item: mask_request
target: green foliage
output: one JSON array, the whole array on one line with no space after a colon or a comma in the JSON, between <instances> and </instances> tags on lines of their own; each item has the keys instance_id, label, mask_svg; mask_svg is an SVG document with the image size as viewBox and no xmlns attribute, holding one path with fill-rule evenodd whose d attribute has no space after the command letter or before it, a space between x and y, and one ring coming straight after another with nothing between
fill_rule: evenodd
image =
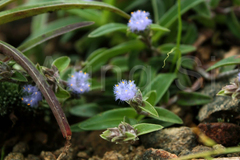
<instances>
[{"instance_id":1,"label":"green foliage","mask_svg":"<svg viewBox=\"0 0 240 160\"><path fill-rule=\"evenodd\" d=\"M207 69L207 71L209 71L216 68L224 66L231 65L239 64L240 63L239 58L239 56L233 56L223 59L220 61L214 64L214 65Z\"/></svg>"},{"instance_id":2,"label":"green foliage","mask_svg":"<svg viewBox=\"0 0 240 160\"><path fill-rule=\"evenodd\" d=\"M25 84L35 82L39 86L54 114L65 137L69 135L68 124L59 102L68 108L71 115L88 118L84 121L78 123L71 126L72 131L79 132L83 131L109 129L102 134L104 139L109 140L110 128L122 125L126 127L130 125L137 131L135 135L129 132L124 133L123 141L136 140L138 136L152 132L174 124L183 124L182 120L172 112L158 106L168 104L171 98L178 97L176 104L182 106L192 106L201 105L211 102L211 97L195 92L183 92L185 86L190 88L194 85L193 78L188 74L195 70L196 65L192 58L186 56L195 53L199 35L199 24L216 32L220 32L217 27L221 24L219 28L225 27L239 40L240 25L233 9L223 14L214 13L220 2L219 0L187 0L181 1L167 0L151 0L150 9L147 0L131 1L125 1L119 4L112 0L95 1L91 2L71 0L67 1L57 0L41 1L35 1L27 3L19 2L20 5L12 9L0 12L0 25L27 17L33 16L31 24L31 33L25 40L21 39L22 43L18 49L4 42L0 42L0 48L3 53L16 61L12 65L8 59L0 57L0 81L13 81L14 83L0 82L0 115L6 115L17 108L29 110L34 110L21 103L21 93L18 87L20 83ZM120 79L134 80L138 90L133 99L120 103L114 101L113 87ZM131 32L127 24L130 17L129 13L140 8L154 14L147 17L153 20L153 24L147 26L145 30ZM90 92L81 95L71 90L71 85L67 82L75 72L80 70L89 74ZM209 67L207 71L221 67L240 64L238 56L234 56L222 60ZM47 66L44 62L45 55L53 54L54 61ZM1 9L13 0L2 0L0 4ZM179 88L175 82L175 78L184 86ZM44 53L53 48L55 49L53 53ZM33 59L34 63L38 63L35 68L30 59ZM239 1L235 0L232 5L238 5ZM73 99L82 98L75 104ZM221 96L229 93L220 91ZM55 10L54 16L49 15ZM117 143L119 138L112 141ZM184 13L184 19L180 18ZM227 19L228 23L224 23Z\"/></svg>"},{"instance_id":3,"label":"green foliage","mask_svg":"<svg viewBox=\"0 0 240 160\"><path fill-rule=\"evenodd\" d=\"M202 94L194 92L188 93L190 92L179 92L178 95L179 100L177 102L179 105L184 106L190 106L203 105L211 102L212 100L213 99L209 96Z\"/></svg>"}]
</instances>

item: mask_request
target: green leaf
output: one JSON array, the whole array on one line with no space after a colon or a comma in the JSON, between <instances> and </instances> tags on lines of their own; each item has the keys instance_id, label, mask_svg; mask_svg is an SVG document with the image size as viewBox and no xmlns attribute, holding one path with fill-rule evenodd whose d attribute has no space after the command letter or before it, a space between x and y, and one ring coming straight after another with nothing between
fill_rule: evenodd
<instances>
[{"instance_id":1,"label":"green leaf","mask_svg":"<svg viewBox=\"0 0 240 160\"><path fill-rule=\"evenodd\" d=\"M90 85L91 83L90 88L91 91L96 90L102 90L103 88L102 83L101 85L101 81L100 83L97 79L90 79Z\"/></svg>"},{"instance_id":2,"label":"green leaf","mask_svg":"<svg viewBox=\"0 0 240 160\"><path fill-rule=\"evenodd\" d=\"M143 101L145 105L146 106L139 106L142 110L147 112L154 116L158 117L158 114L154 107L148 102L147 101Z\"/></svg>"},{"instance_id":3,"label":"green leaf","mask_svg":"<svg viewBox=\"0 0 240 160\"><path fill-rule=\"evenodd\" d=\"M1 0L0 3L0 9L12 2L16 1L14 0Z\"/></svg>"},{"instance_id":4,"label":"green leaf","mask_svg":"<svg viewBox=\"0 0 240 160\"><path fill-rule=\"evenodd\" d=\"M99 37L103 35L105 35L112 32L121 30L125 31L123 30L127 30L128 26L127 28L127 25L119 23L111 23L104 25L91 32L88 36L88 37L92 38Z\"/></svg>"},{"instance_id":5,"label":"green leaf","mask_svg":"<svg viewBox=\"0 0 240 160\"><path fill-rule=\"evenodd\" d=\"M133 108L119 108L121 109L116 109L107 111L99 114L84 121L78 124L79 128L85 130L101 130L109 128L118 126L121 121L123 121L124 116L128 117L129 118L136 118L138 115Z\"/></svg>"},{"instance_id":6,"label":"green leaf","mask_svg":"<svg viewBox=\"0 0 240 160\"><path fill-rule=\"evenodd\" d=\"M235 35L235 37L239 38L240 40L240 36L239 32L240 28L240 24L239 21L234 12L232 8L230 13L227 17L227 19L228 23L226 23L231 32Z\"/></svg>"},{"instance_id":7,"label":"green leaf","mask_svg":"<svg viewBox=\"0 0 240 160\"><path fill-rule=\"evenodd\" d=\"M238 55L234 55L236 56L233 56L223 59L216 63L212 66L205 71L209 71L216 68L228 65L235 65L240 64L240 56Z\"/></svg>"},{"instance_id":8,"label":"green leaf","mask_svg":"<svg viewBox=\"0 0 240 160\"><path fill-rule=\"evenodd\" d=\"M182 106L193 106L206 104L212 101L212 98L210 96L203 94L195 92L178 92L178 99L177 104L178 104Z\"/></svg>"},{"instance_id":9,"label":"green leaf","mask_svg":"<svg viewBox=\"0 0 240 160\"><path fill-rule=\"evenodd\" d=\"M73 124L75 125L71 125L70 128L72 132L83 132L84 130L78 127L80 126L77 124Z\"/></svg>"},{"instance_id":10,"label":"green leaf","mask_svg":"<svg viewBox=\"0 0 240 160\"><path fill-rule=\"evenodd\" d=\"M40 28L45 28L45 27L47 24L49 13L46 13L32 17L31 27L31 31L32 33L30 34L33 34L39 31L40 30L42 29ZM66 24L65 25L66 27Z\"/></svg>"},{"instance_id":11,"label":"green leaf","mask_svg":"<svg viewBox=\"0 0 240 160\"><path fill-rule=\"evenodd\" d=\"M191 52L196 51L196 47L195 47L191 45L186 45L182 44L181 46L180 44L180 50L182 54L185 54ZM168 43L170 44L164 44L158 47L160 51L160 52L165 54L169 52L170 50L176 46L176 44ZM172 52L175 53L175 52L176 51Z\"/></svg>"},{"instance_id":12,"label":"green leaf","mask_svg":"<svg viewBox=\"0 0 240 160\"><path fill-rule=\"evenodd\" d=\"M70 112L72 115L84 117L90 117L94 116L103 110L95 103L90 103L88 104L83 104L76 106L72 107L70 110Z\"/></svg>"},{"instance_id":13,"label":"green leaf","mask_svg":"<svg viewBox=\"0 0 240 160\"><path fill-rule=\"evenodd\" d=\"M103 53L102 52L107 50L107 48L100 48L98 49L93 52L87 57L86 62L90 61L91 60L99 54Z\"/></svg>"},{"instance_id":14,"label":"green leaf","mask_svg":"<svg viewBox=\"0 0 240 160\"><path fill-rule=\"evenodd\" d=\"M26 77L21 73L17 71L15 71L11 77L12 80L14 80L23 82L27 82L28 81Z\"/></svg>"},{"instance_id":15,"label":"green leaf","mask_svg":"<svg viewBox=\"0 0 240 160\"><path fill-rule=\"evenodd\" d=\"M171 84L176 77L176 74L172 73L169 73L165 74L160 74L150 82L144 90L143 95L145 96L147 93L148 92L153 89L156 90L157 94L155 103L153 104L156 105L158 103L164 94L168 89Z\"/></svg>"},{"instance_id":16,"label":"green leaf","mask_svg":"<svg viewBox=\"0 0 240 160\"><path fill-rule=\"evenodd\" d=\"M158 107L155 107L156 111L157 111L159 116L157 117L150 116L152 117L152 118L167 122L175 123L178 124L182 124L183 122L177 115L170 111L166 109Z\"/></svg>"},{"instance_id":17,"label":"green leaf","mask_svg":"<svg viewBox=\"0 0 240 160\"><path fill-rule=\"evenodd\" d=\"M150 26L151 30L158 31L169 32L171 31L167 28L163 27L158 24L151 24Z\"/></svg>"},{"instance_id":18,"label":"green leaf","mask_svg":"<svg viewBox=\"0 0 240 160\"><path fill-rule=\"evenodd\" d=\"M65 69L67 68L70 63L70 58L66 56L61 56L63 57L60 57L53 61L52 66L55 65L59 71L60 72L61 72Z\"/></svg>"},{"instance_id":19,"label":"green leaf","mask_svg":"<svg viewBox=\"0 0 240 160\"><path fill-rule=\"evenodd\" d=\"M107 62L110 58L120 55L133 50L141 50L145 47L143 43L138 40L132 40L118 45L101 53L101 54L96 55L94 58L89 61L83 69L83 71L87 71L87 68L91 67L93 72L102 67L97 64L103 64Z\"/></svg>"},{"instance_id":20,"label":"green leaf","mask_svg":"<svg viewBox=\"0 0 240 160\"><path fill-rule=\"evenodd\" d=\"M104 24L103 21L103 19L98 17L102 17L103 13L100 11L99 10L87 9L81 10L83 9L70 9L72 10L67 10L66 12L81 18L82 19L89 21L94 21L96 25L96 26L100 26Z\"/></svg>"},{"instance_id":21,"label":"green leaf","mask_svg":"<svg viewBox=\"0 0 240 160\"><path fill-rule=\"evenodd\" d=\"M150 103L152 105L154 105L156 100L156 96L157 96L156 90L152 90L147 93L146 94L143 98L143 99L146 98L146 101Z\"/></svg>"},{"instance_id":22,"label":"green leaf","mask_svg":"<svg viewBox=\"0 0 240 160\"><path fill-rule=\"evenodd\" d=\"M157 119L151 119L153 118L149 119L143 119L138 122L141 123L147 123L156 124L160 125L164 127L168 127L172 125L174 125L174 123L162 121Z\"/></svg>"},{"instance_id":23,"label":"green leaf","mask_svg":"<svg viewBox=\"0 0 240 160\"><path fill-rule=\"evenodd\" d=\"M155 124L142 123L140 124L133 125L134 129L137 129L137 136L138 136L152 132L159 130L163 128L163 126Z\"/></svg>"},{"instance_id":24,"label":"green leaf","mask_svg":"<svg viewBox=\"0 0 240 160\"><path fill-rule=\"evenodd\" d=\"M64 101L70 97L70 93L64 89L60 86L58 86L57 92L55 94L58 99L58 100L63 101Z\"/></svg>"},{"instance_id":25,"label":"green leaf","mask_svg":"<svg viewBox=\"0 0 240 160\"><path fill-rule=\"evenodd\" d=\"M177 3L169 9L161 18L160 16L159 24L164 27L167 28L168 28L177 20L178 16L178 14ZM188 11L188 10L192 8L200 3L205 2L205 0L183 0L185 1L181 1L181 15ZM153 42L155 42L159 39L163 32L160 32L156 33L153 37Z\"/></svg>"},{"instance_id":26,"label":"green leaf","mask_svg":"<svg viewBox=\"0 0 240 160\"><path fill-rule=\"evenodd\" d=\"M209 7L206 1L204 2L203 2L198 5L192 8L197 12L197 14L209 19L211 18L211 16L210 5Z\"/></svg>"},{"instance_id":27,"label":"green leaf","mask_svg":"<svg viewBox=\"0 0 240 160\"><path fill-rule=\"evenodd\" d=\"M24 52L36 46L41 43L46 41L50 39L66 33L74 30L77 29L88 26L94 24L94 22L79 22L81 23L76 23L65 26L52 31L46 33L28 41L27 41L17 48L20 50L23 52Z\"/></svg>"},{"instance_id":28,"label":"green leaf","mask_svg":"<svg viewBox=\"0 0 240 160\"><path fill-rule=\"evenodd\" d=\"M20 19L44 13L49 12L60 10L73 9L101 9L110 11L120 15L121 16L127 19L131 19L129 15L123 11L111 5L101 2L91 2L83 1L69 0L67 1L58 0L54 1L49 1L32 5L25 6L21 6L16 8L1 12L0 15L0 24L8 23L9 22Z\"/></svg>"},{"instance_id":29,"label":"green leaf","mask_svg":"<svg viewBox=\"0 0 240 160\"><path fill-rule=\"evenodd\" d=\"M210 3L211 8L216 8L219 4L220 0L210 0L209 5Z\"/></svg>"}]
</instances>

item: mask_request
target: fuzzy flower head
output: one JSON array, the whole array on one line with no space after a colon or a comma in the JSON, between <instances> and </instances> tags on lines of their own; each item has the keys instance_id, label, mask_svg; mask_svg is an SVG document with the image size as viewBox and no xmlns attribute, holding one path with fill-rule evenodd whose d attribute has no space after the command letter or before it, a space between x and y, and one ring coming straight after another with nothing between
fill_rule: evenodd
<instances>
[{"instance_id":1,"label":"fuzzy flower head","mask_svg":"<svg viewBox=\"0 0 240 160\"><path fill-rule=\"evenodd\" d=\"M152 20L148 18L150 14L148 13L150 12L144 12L146 11L137 10L139 11L131 12L131 17L129 21L128 26L132 32L137 31L144 31L151 23L152 25Z\"/></svg>"},{"instance_id":2,"label":"fuzzy flower head","mask_svg":"<svg viewBox=\"0 0 240 160\"><path fill-rule=\"evenodd\" d=\"M116 85L114 87L115 100L127 101L133 99L135 96L137 92L137 88L135 84L134 85L134 81L128 80L130 81L123 80Z\"/></svg>"},{"instance_id":3,"label":"fuzzy flower head","mask_svg":"<svg viewBox=\"0 0 240 160\"><path fill-rule=\"evenodd\" d=\"M24 103L32 107L37 106L38 102L42 100L42 96L41 93L36 86L28 85L24 85L23 88L23 94L26 95L22 97L22 99L23 103Z\"/></svg>"},{"instance_id":4,"label":"fuzzy flower head","mask_svg":"<svg viewBox=\"0 0 240 160\"><path fill-rule=\"evenodd\" d=\"M72 92L74 92L76 94L83 94L84 92L88 92L90 88L90 85L88 81L89 77L89 74L85 73L87 72L84 73L81 71L77 72L76 72L70 77L72 78L68 79L68 86Z\"/></svg>"}]
</instances>

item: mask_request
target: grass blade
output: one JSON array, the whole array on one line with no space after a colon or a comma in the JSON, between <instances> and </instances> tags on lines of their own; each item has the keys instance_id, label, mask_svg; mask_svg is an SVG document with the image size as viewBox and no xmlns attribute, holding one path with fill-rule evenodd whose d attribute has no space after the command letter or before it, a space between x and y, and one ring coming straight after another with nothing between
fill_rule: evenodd
<instances>
[{"instance_id":1,"label":"grass blade","mask_svg":"<svg viewBox=\"0 0 240 160\"><path fill-rule=\"evenodd\" d=\"M9 22L20 19L48 12L51 12L59 10L76 9L103 9L111 11L118 14L123 17L129 19L131 19L129 15L123 11L111 5L101 2L90 2L71 0L66 1L68 2L63 2L62 0L58 0L60 1L47 2L35 4L34 5L22 6L16 8L1 12L0 15L0 24L8 23Z\"/></svg>"},{"instance_id":2,"label":"grass blade","mask_svg":"<svg viewBox=\"0 0 240 160\"><path fill-rule=\"evenodd\" d=\"M50 39L66 33L74 30L77 29L88 26L94 24L94 22L79 22L81 23L76 23L65 26L52 31L48 32L45 34L39 36L24 43L20 46L18 48L20 51L25 52L30 49Z\"/></svg>"}]
</instances>

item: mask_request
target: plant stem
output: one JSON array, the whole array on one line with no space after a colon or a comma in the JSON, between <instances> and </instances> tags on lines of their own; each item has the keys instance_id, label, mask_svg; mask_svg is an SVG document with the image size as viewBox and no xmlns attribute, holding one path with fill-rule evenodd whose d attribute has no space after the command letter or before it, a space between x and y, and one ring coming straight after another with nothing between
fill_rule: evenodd
<instances>
[{"instance_id":1,"label":"plant stem","mask_svg":"<svg viewBox=\"0 0 240 160\"><path fill-rule=\"evenodd\" d=\"M176 63L175 73L177 73L181 65L181 54L180 47L181 39L182 27L181 12L181 0L178 0L178 32L177 37L176 52L174 56L173 63L174 66Z\"/></svg>"},{"instance_id":2,"label":"plant stem","mask_svg":"<svg viewBox=\"0 0 240 160\"><path fill-rule=\"evenodd\" d=\"M179 157L181 158L172 159L175 160L181 160L194 159L202 157L208 157L212 155L225 154L237 152L240 152L240 147L228 147L230 148L222 149L218 149L216 150L203 152L190 155Z\"/></svg>"}]
</instances>

